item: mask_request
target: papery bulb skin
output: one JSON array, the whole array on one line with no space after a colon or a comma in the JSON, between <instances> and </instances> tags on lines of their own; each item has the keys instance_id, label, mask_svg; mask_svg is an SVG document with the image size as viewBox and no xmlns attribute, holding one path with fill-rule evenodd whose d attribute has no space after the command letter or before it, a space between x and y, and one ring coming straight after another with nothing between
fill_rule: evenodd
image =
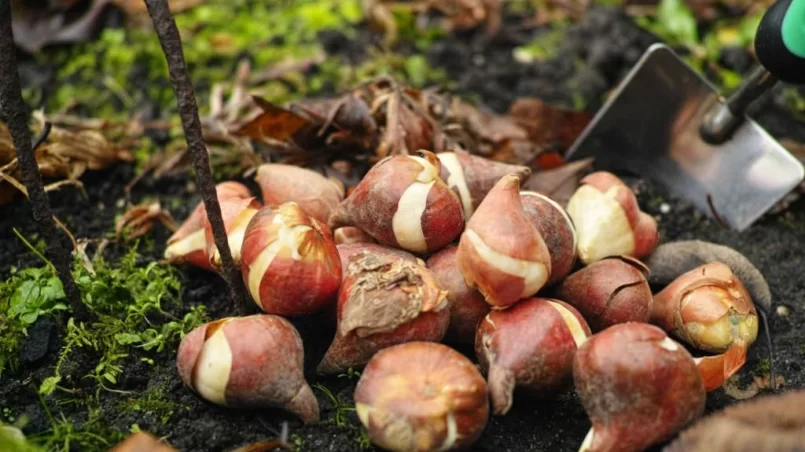
<instances>
[{"instance_id":1,"label":"papery bulb skin","mask_svg":"<svg viewBox=\"0 0 805 452\"><path fill-rule=\"evenodd\" d=\"M245 284L255 303L265 312L279 315L294 316L314 313L335 302L342 276L341 259L329 229L322 223L307 214L296 203L288 202L274 209L264 208L253 217L246 230L243 245L242 272Z\"/></svg>"},{"instance_id":2,"label":"papery bulb skin","mask_svg":"<svg viewBox=\"0 0 805 452\"><path fill-rule=\"evenodd\" d=\"M221 211L228 242L233 261L236 265L240 265L241 261L241 251L247 226L251 220L262 207L256 198L248 198L227 200L220 203ZM215 243L211 225L207 222L204 229L205 236L205 240L207 244L207 253L210 257L210 262L214 268L220 270L222 266L220 253Z\"/></svg>"},{"instance_id":3,"label":"papery bulb skin","mask_svg":"<svg viewBox=\"0 0 805 452\"><path fill-rule=\"evenodd\" d=\"M383 349L373 356L362 373L354 394L357 414L373 443L389 451L401 452L466 450L478 439L488 422L489 408L486 383L480 373L469 359L447 346L431 342L410 342Z\"/></svg>"},{"instance_id":4,"label":"papery bulb skin","mask_svg":"<svg viewBox=\"0 0 805 452\"><path fill-rule=\"evenodd\" d=\"M349 244L340 244L336 246L340 259L342 270L342 279L346 278L349 261L353 256L363 253L369 253L374 255L401 259L413 263L422 263L421 259L406 251L374 243L353 243Z\"/></svg>"},{"instance_id":5,"label":"papery bulb skin","mask_svg":"<svg viewBox=\"0 0 805 452\"><path fill-rule=\"evenodd\" d=\"M167 241L167 245L164 255L165 259L174 264L186 263L210 271L216 271L210 259L205 228L209 228L204 202L199 203L180 227ZM252 194L246 186L238 182L228 181L216 185L216 192L220 205L229 201L240 202L253 199Z\"/></svg>"},{"instance_id":6,"label":"papery bulb skin","mask_svg":"<svg viewBox=\"0 0 805 452\"><path fill-rule=\"evenodd\" d=\"M583 178L579 187L568 202L567 210L576 228L578 240L578 254L581 261L586 265L609 256L625 255L640 258L647 256L655 249L659 241L656 220L640 210L637 200L631 189L616 176L607 172L595 172Z\"/></svg>"},{"instance_id":7,"label":"papery bulb skin","mask_svg":"<svg viewBox=\"0 0 805 452\"><path fill-rule=\"evenodd\" d=\"M457 257L458 266L468 286L479 290L493 308L503 308L511 305L521 299L531 297L547 284L551 275L551 256L543 238L531 222L524 210L519 193L520 178L512 173L502 178L488 194L469 222L459 242Z\"/></svg>"},{"instance_id":8,"label":"papery bulb skin","mask_svg":"<svg viewBox=\"0 0 805 452\"><path fill-rule=\"evenodd\" d=\"M548 196L533 191L521 191L521 201L525 211L532 223L540 233L544 240L551 256L551 277L548 284L552 285L564 279L572 270L577 260L577 242L576 233L572 221L564 208Z\"/></svg>"},{"instance_id":9,"label":"papery bulb skin","mask_svg":"<svg viewBox=\"0 0 805 452\"><path fill-rule=\"evenodd\" d=\"M309 215L321 222L326 224L330 216L344 198L345 192L343 185L338 181L330 179L315 171L293 165L271 163L259 165L255 178L261 189L264 204L271 207L276 207L287 202L295 202Z\"/></svg>"},{"instance_id":10,"label":"papery bulb skin","mask_svg":"<svg viewBox=\"0 0 805 452\"><path fill-rule=\"evenodd\" d=\"M411 262L392 255L361 252L351 257L348 262L347 275L342 284L338 298L336 335L318 367L318 373L328 375L365 365L377 351L398 344L415 341L442 341L450 319L449 305L446 297L447 293L439 287L433 275L421 262Z\"/></svg>"},{"instance_id":11,"label":"papery bulb skin","mask_svg":"<svg viewBox=\"0 0 805 452\"><path fill-rule=\"evenodd\" d=\"M450 306L450 322L445 338L445 342L472 344L475 340L476 329L481 321L489 312L491 308L486 302L482 294L476 290L468 287L458 268L457 261L457 246L449 246L431 257L427 262L427 266L431 271L442 289L447 291L447 296Z\"/></svg>"},{"instance_id":12,"label":"papery bulb skin","mask_svg":"<svg viewBox=\"0 0 805 452\"><path fill-rule=\"evenodd\" d=\"M341 227L333 231L334 240L337 245L342 245L358 243L376 243L376 241L370 236L358 228L349 226L345 227Z\"/></svg>"},{"instance_id":13,"label":"papery bulb skin","mask_svg":"<svg viewBox=\"0 0 805 452\"><path fill-rule=\"evenodd\" d=\"M303 364L304 352L301 338L297 330L286 319L271 315L254 315L240 318L226 318L201 325L189 333L180 344L177 356L177 366L182 381L204 399L219 405L240 408L260 408L275 407L284 409L296 415L306 423L316 423L319 419L319 409L317 401L303 374Z\"/></svg>"},{"instance_id":14,"label":"papery bulb skin","mask_svg":"<svg viewBox=\"0 0 805 452\"><path fill-rule=\"evenodd\" d=\"M658 327L642 323L626 323L613 326L591 337L576 352L573 371L576 391L592 423L592 427L579 451L592 452L637 452L668 439L701 415L705 409L706 393L702 380L692 357L685 348L670 338Z\"/></svg>"},{"instance_id":15,"label":"papery bulb skin","mask_svg":"<svg viewBox=\"0 0 805 452\"><path fill-rule=\"evenodd\" d=\"M556 288L556 296L578 309L588 322L593 332L597 332L616 324L630 322L641 322L648 323L653 303L651 290L646 278L648 270L640 261L626 256L604 258L567 276Z\"/></svg>"},{"instance_id":16,"label":"papery bulb skin","mask_svg":"<svg viewBox=\"0 0 805 452\"><path fill-rule=\"evenodd\" d=\"M727 379L736 373L744 364L748 347L756 340L759 326L757 311L747 289L727 265L720 262L713 262L698 267L680 276L655 296L651 321L682 341L700 350L724 355L700 358L699 363L708 390L715 390Z\"/></svg>"},{"instance_id":17,"label":"papery bulb skin","mask_svg":"<svg viewBox=\"0 0 805 452\"><path fill-rule=\"evenodd\" d=\"M510 308L490 312L480 324L477 330L475 349L479 362L487 375L494 412L497 416L506 414L512 406L514 390L518 388L542 398L551 397L569 385L572 380L573 361L576 351L592 334L582 315L571 306L561 301L542 298L530 298L519 302Z\"/></svg>"},{"instance_id":18,"label":"papery bulb skin","mask_svg":"<svg viewBox=\"0 0 805 452\"><path fill-rule=\"evenodd\" d=\"M403 249L418 254L432 253L445 247L458 237L464 226L464 217L459 199L439 177L439 160L430 151L420 151L419 156L401 155L386 158L373 166L361 181L330 217L329 226L333 229L344 226L356 226L382 244Z\"/></svg>"},{"instance_id":19,"label":"papery bulb skin","mask_svg":"<svg viewBox=\"0 0 805 452\"><path fill-rule=\"evenodd\" d=\"M523 183L530 176L531 170L527 167L519 165L513 165L495 161L471 154L462 150L456 150L452 152L443 152L436 154L441 163L440 177L460 198L466 221L470 219L482 201L499 180L508 174L515 174Z\"/></svg>"}]
</instances>

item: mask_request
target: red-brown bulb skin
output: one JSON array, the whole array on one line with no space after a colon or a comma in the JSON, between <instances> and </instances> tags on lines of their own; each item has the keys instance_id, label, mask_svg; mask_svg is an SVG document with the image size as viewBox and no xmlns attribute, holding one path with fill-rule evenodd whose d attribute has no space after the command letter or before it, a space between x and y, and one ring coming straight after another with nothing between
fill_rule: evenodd
<instances>
[{"instance_id":1,"label":"red-brown bulb skin","mask_svg":"<svg viewBox=\"0 0 805 452\"><path fill-rule=\"evenodd\" d=\"M360 243L376 243L373 238L358 228L349 226L341 227L333 231L334 240L337 245L342 245Z\"/></svg>"},{"instance_id":2,"label":"red-brown bulb skin","mask_svg":"<svg viewBox=\"0 0 805 452\"><path fill-rule=\"evenodd\" d=\"M587 321L594 333L616 324L628 322L641 322L648 323L652 304L652 294L645 275L648 270L638 261L624 256L607 258L593 263L568 276L556 288L557 297L578 309Z\"/></svg>"},{"instance_id":3,"label":"red-brown bulb skin","mask_svg":"<svg viewBox=\"0 0 805 452\"><path fill-rule=\"evenodd\" d=\"M367 253L358 253L349 260L346 277L340 289L337 308L337 329L335 337L318 368L319 374L332 374L343 371L351 367L361 367L379 350L402 343L414 341L442 341L449 322L449 305L446 299L446 292L441 289L430 271L423 265L392 256Z\"/></svg>"},{"instance_id":4,"label":"red-brown bulb skin","mask_svg":"<svg viewBox=\"0 0 805 452\"><path fill-rule=\"evenodd\" d=\"M329 229L323 224L308 215L295 203L287 203L275 209L264 208L253 217L247 228L243 244L243 254L242 271L245 285L260 308L267 313L292 316L314 313L333 303L340 286L342 271L340 258ZM270 254L275 249L274 257L267 258L265 254ZM267 262L268 266L260 265Z\"/></svg>"},{"instance_id":5,"label":"red-brown bulb skin","mask_svg":"<svg viewBox=\"0 0 805 452\"><path fill-rule=\"evenodd\" d=\"M523 183L532 172L527 166L513 165L495 161L471 154L462 150L456 150L452 152L444 152L436 154L441 163L440 177L456 194L463 203L465 214L465 219L469 219L489 192L497 183L503 177L510 174L515 174Z\"/></svg>"},{"instance_id":6,"label":"red-brown bulb skin","mask_svg":"<svg viewBox=\"0 0 805 452\"><path fill-rule=\"evenodd\" d=\"M449 347L434 342L411 342L380 350L367 364L356 387L354 396L359 417L366 428L372 442L388 450L398 451L465 450L477 440L485 428L489 415L486 383L477 368L464 356ZM451 427L455 429L451 435Z\"/></svg>"},{"instance_id":7,"label":"red-brown bulb skin","mask_svg":"<svg viewBox=\"0 0 805 452\"><path fill-rule=\"evenodd\" d=\"M705 389L692 357L681 345L668 338L665 332L654 326L641 323L626 323L613 326L593 336L577 350L574 360L574 379L576 390L593 425L593 437L586 452L637 452L669 438L703 413L706 399Z\"/></svg>"},{"instance_id":8,"label":"red-brown bulb skin","mask_svg":"<svg viewBox=\"0 0 805 452\"><path fill-rule=\"evenodd\" d=\"M371 168L364 178L338 207L329 219L329 226L333 229L344 226L357 226L380 243L422 254L438 251L446 246L459 236L464 226L464 219L459 199L439 177L439 161L432 152L420 151L422 157L410 156L395 156L384 159ZM399 208L403 208L399 218L413 220L394 223ZM424 186L431 183L429 190Z\"/></svg>"},{"instance_id":9,"label":"red-brown bulb skin","mask_svg":"<svg viewBox=\"0 0 805 452\"><path fill-rule=\"evenodd\" d=\"M180 376L185 384L195 390L200 374L207 370L200 366L200 357L206 341L222 328L231 357L231 364L228 379L225 384L225 406L248 408L281 407L297 415L306 423L318 422L319 411L316 399L303 376L303 364L304 352L301 338L296 329L285 319L270 315L254 315L240 318L227 318L201 325L189 333L181 342L177 356L177 365Z\"/></svg>"},{"instance_id":10,"label":"red-brown bulb skin","mask_svg":"<svg viewBox=\"0 0 805 452\"><path fill-rule=\"evenodd\" d=\"M489 377L489 386L495 414L506 414L512 405L515 386L537 397L549 397L567 386L572 380L573 359L578 347L577 339L564 317L550 302L558 303L574 316L581 331L575 331L586 339L591 333L583 317L571 306L560 301L541 298L530 298L519 302L508 309L492 311L478 326L475 345L476 354L480 364Z\"/></svg>"},{"instance_id":11,"label":"red-brown bulb skin","mask_svg":"<svg viewBox=\"0 0 805 452\"><path fill-rule=\"evenodd\" d=\"M344 198L344 188L334 181L312 170L292 165L280 164L263 164L258 168L255 178L261 189L264 203L268 206L275 207L288 202L295 202L309 215L321 222L326 223L333 212Z\"/></svg>"},{"instance_id":12,"label":"red-brown bulb skin","mask_svg":"<svg viewBox=\"0 0 805 452\"><path fill-rule=\"evenodd\" d=\"M445 338L446 342L471 344L475 342L476 327L489 312L491 308L480 292L467 286L458 268L456 259L457 251L457 246L451 246L434 255L427 261L427 265L435 277L440 287L447 292L447 298L450 304L450 322Z\"/></svg>"},{"instance_id":13,"label":"red-brown bulb skin","mask_svg":"<svg viewBox=\"0 0 805 452\"><path fill-rule=\"evenodd\" d=\"M173 263L186 263L208 271L216 271L215 267L211 264L206 239L201 241L200 246L194 246L192 252L171 252L184 240L189 240L191 235L208 228L208 222L203 201L198 204L180 227L167 239L166 259ZM252 195L247 186L237 182L229 181L216 185L216 193L220 204L233 200L251 199Z\"/></svg>"},{"instance_id":14,"label":"red-brown bulb skin","mask_svg":"<svg viewBox=\"0 0 805 452\"><path fill-rule=\"evenodd\" d=\"M533 225L524 211L519 194L520 179L515 175L508 175L501 179L486 197L468 223L459 243L457 258L459 269L469 287L476 288L483 294L487 302L494 307L499 308L510 306L522 298L530 297L545 285L550 277L551 263L549 251L539 232ZM518 271L526 266L533 271L526 277L500 268L507 259L517 260ZM487 248L504 258L486 258L478 246L479 240Z\"/></svg>"},{"instance_id":15,"label":"red-brown bulb skin","mask_svg":"<svg viewBox=\"0 0 805 452\"><path fill-rule=\"evenodd\" d=\"M572 270L576 262L576 234L571 220L568 215L558 203L552 201L544 195L533 192L521 192L521 200L525 212L544 240L549 251L551 259L551 277L548 284L552 285L564 279Z\"/></svg>"}]
</instances>

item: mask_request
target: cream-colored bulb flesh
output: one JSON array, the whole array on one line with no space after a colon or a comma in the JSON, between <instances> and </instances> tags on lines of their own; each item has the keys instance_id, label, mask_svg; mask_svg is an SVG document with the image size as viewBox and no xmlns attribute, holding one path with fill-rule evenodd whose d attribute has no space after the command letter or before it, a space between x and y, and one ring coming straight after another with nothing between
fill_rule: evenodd
<instances>
[{"instance_id":1,"label":"cream-colored bulb flesh","mask_svg":"<svg viewBox=\"0 0 805 452\"><path fill-rule=\"evenodd\" d=\"M604 193L588 185L580 186L569 201L567 211L576 227L579 257L586 265L609 256L626 255L633 255L635 248L635 239L634 234L625 212L616 199L617 191L623 187L614 186Z\"/></svg>"}]
</instances>

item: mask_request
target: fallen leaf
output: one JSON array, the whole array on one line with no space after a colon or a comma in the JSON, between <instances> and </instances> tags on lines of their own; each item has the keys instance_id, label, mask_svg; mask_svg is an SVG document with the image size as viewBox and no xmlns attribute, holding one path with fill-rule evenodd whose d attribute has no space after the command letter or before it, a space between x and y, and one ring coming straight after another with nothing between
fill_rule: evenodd
<instances>
[{"instance_id":1,"label":"fallen leaf","mask_svg":"<svg viewBox=\"0 0 805 452\"><path fill-rule=\"evenodd\" d=\"M285 141L289 140L303 130L303 128L313 126L308 120L301 116L286 109L273 104L268 101L257 96L252 96L253 101L264 111L256 117L241 127L233 134L237 136L246 136L255 140L263 140L268 139L280 141Z\"/></svg>"},{"instance_id":2,"label":"fallen leaf","mask_svg":"<svg viewBox=\"0 0 805 452\"><path fill-rule=\"evenodd\" d=\"M522 98L515 101L510 107L509 114L519 126L526 130L529 139L543 149L559 146L563 150L568 149L577 139L592 120L592 115L588 113L560 108L549 104L540 99L534 98Z\"/></svg>"},{"instance_id":3,"label":"fallen leaf","mask_svg":"<svg viewBox=\"0 0 805 452\"><path fill-rule=\"evenodd\" d=\"M569 162L557 168L533 173L523 185L523 189L538 192L550 197L560 204L565 206L578 187L581 180L585 172L591 168L594 159L591 157L582 160Z\"/></svg>"}]
</instances>

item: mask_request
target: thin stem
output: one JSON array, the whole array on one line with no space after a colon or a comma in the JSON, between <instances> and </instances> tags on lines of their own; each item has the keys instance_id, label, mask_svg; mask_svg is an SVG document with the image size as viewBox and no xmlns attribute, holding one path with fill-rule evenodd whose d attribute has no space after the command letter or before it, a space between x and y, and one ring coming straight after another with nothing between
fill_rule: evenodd
<instances>
[{"instance_id":1,"label":"thin stem","mask_svg":"<svg viewBox=\"0 0 805 452\"><path fill-rule=\"evenodd\" d=\"M57 227L42 180L35 157L28 120L28 109L22 96L16 60L16 51L11 23L11 6L9 0L0 0L0 105L5 115L29 198L32 203L33 216L48 247L48 251L72 308L74 316L80 319L87 319L90 315L81 301L79 291L71 275L71 256L59 240Z\"/></svg>"},{"instance_id":2,"label":"thin stem","mask_svg":"<svg viewBox=\"0 0 805 452\"><path fill-rule=\"evenodd\" d=\"M204 142L195 94L185 63L180 36L173 16L169 8L167 0L145 0L146 4L168 64L169 72L177 102L186 141L193 160L196 179L213 233L215 244L221 256L225 278L229 285L231 296L240 314L248 313L249 305L239 268L234 263L228 242L209 161L209 156Z\"/></svg>"}]
</instances>

